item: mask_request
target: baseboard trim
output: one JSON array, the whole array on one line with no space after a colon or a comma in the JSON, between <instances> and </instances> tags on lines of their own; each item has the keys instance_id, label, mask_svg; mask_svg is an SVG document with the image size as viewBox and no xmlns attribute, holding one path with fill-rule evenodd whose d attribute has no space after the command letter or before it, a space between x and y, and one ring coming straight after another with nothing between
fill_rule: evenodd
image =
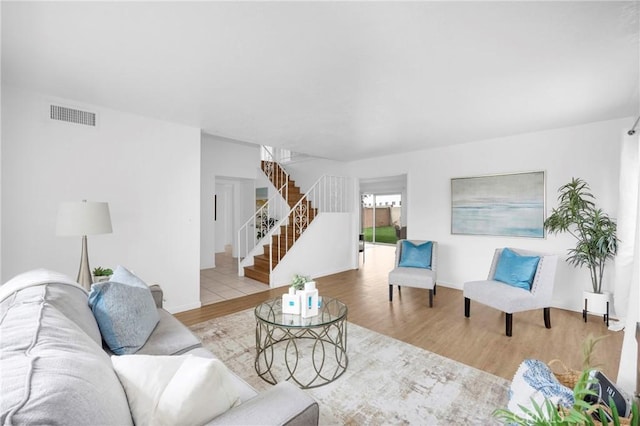
<instances>
[{"instance_id":1,"label":"baseboard trim","mask_svg":"<svg viewBox=\"0 0 640 426\"><path fill-rule=\"evenodd\" d=\"M459 290L463 290L462 285L458 285L453 283L437 280L436 283L438 286L442 286L445 287Z\"/></svg>"},{"instance_id":2,"label":"baseboard trim","mask_svg":"<svg viewBox=\"0 0 640 426\"><path fill-rule=\"evenodd\" d=\"M195 303L176 306L171 306L165 307L166 310L172 314L200 308L201 306L202 308L202 304L201 302L197 302Z\"/></svg>"}]
</instances>

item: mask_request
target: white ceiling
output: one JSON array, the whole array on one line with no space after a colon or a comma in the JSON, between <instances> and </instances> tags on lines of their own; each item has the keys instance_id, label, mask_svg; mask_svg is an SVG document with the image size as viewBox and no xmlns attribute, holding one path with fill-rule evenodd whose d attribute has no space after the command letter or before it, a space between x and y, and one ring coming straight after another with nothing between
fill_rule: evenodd
<instances>
[{"instance_id":1,"label":"white ceiling","mask_svg":"<svg viewBox=\"0 0 640 426\"><path fill-rule=\"evenodd\" d=\"M46 94L200 127L204 132L246 142L277 146L320 157L350 160L630 116L639 114L639 2L443 2L2 2L2 83L29 88Z\"/></svg>"}]
</instances>

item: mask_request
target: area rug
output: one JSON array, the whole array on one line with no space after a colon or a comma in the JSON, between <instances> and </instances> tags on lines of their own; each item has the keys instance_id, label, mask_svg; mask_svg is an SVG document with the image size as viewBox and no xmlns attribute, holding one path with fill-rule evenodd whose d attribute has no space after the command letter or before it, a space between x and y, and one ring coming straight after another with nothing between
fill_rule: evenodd
<instances>
[{"instance_id":1,"label":"area rug","mask_svg":"<svg viewBox=\"0 0 640 426\"><path fill-rule=\"evenodd\" d=\"M348 322L347 328L349 365L345 373L332 383L306 391L320 403L320 425L387 425L391 424L442 425L476 425L499 424L491 415L494 409L507 406L509 381L504 379ZM255 352L255 322L253 310L248 310L197 324L189 328L203 341L204 346L211 351L234 372L260 392L272 386L258 377L254 368Z\"/></svg>"}]
</instances>

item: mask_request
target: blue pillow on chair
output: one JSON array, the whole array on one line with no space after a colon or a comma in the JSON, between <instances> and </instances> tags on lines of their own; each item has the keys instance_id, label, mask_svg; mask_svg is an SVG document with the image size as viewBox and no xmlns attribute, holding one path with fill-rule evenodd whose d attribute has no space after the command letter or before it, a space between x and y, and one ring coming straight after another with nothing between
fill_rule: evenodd
<instances>
[{"instance_id":1,"label":"blue pillow on chair","mask_svg":"<svg viewBox=\"0 0 640 426\"><path fill-rule=\"evenodd\" d=\"M532 282L536 272L540 258L537 256L523 256L516 253L508 248L504 248L501 253L500 257L497 264L494 276L494 280L500 281L510 285L530 291Z\"/></svg>"},{"instance_id":2,"label":"blue pillow on chair","mask_svg":"<svg viewBox=\"0 0 640 426\"><path fill-rule=\"evenodd\" d=\"M402 243L402 248L400 260L398 266L401 267L410 267L431 269L432 247L432 242L430 241L417 245L405 239Z\"/></svg>"}]
</instances>

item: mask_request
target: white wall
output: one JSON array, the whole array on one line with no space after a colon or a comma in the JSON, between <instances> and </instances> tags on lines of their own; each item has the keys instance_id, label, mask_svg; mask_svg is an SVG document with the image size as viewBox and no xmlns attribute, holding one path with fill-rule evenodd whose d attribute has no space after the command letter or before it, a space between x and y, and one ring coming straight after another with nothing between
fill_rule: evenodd
<instances>
[{"instance_id":1,"label":"white wall","mask_svg":"<svg viewBox=\"0 0 640 426\"><path fill-rule=\"evenodd\" d=\"M348 163L346 163L330 160L322 159L312 160L301 161L296 163L285 165L286 171L295 182L297 186L301 188L301 192L304 193L309 190L314 183L323 175L346 176L347 172Z\"/></svg>"},{"instance_id":2,"label":"white wall","mask_svg":"<svg viewBox=\"0 0 640 426\"><path fill-rule=\"evenodd\" d=\"M113 227L113 234L90 236L88 244L90 265L112 267L121 264L129 268L147 282L161 284L165 292L165 305L171 312L199 307L200 139L199 129L115 111L105 108L46 97L13 88L3 87L2 98L3 119L2 194L2 282L17 274L33 268L44 267L62 272L75 279L78 270L81 244L81 237L56 237L55 230L58 204L62 201L88 200L109 202ZM94 128L49 120L47 114L50 100L61 102L65 106L85 108L98 113L98 126Z\"/></svg>"},{"instance_id":3,"label":"white wall","mask_svg":"<svg viewBox=\"0 0 640 426\"><path fill-rule=\"evenodd\" d=\"M226 183L220 179L216 179L216 186L217 210L217 216L215 228L215 253L225 252L225 245L233 243L233 211L234 197L233 199L234 186L232 182Z\"/></svg>"},{"instance_id":4,"label":"white wall","mask_svg":"<svg viewBox=\"0 0 640 426\"><path fill-rule=\"evenodd\" d=\"M2 173L2 136L2 107L0 101L0 224L2 223L2 177L1 179ZM1 245L2 237L2 227L0 226L0 277L2 277L2 243ZM0 34L2 34L1 28L2 26L2 2L0 2ZM0 99L2 99L2 89L0 86ZM0 66L0 81L2 81L1 68ZM0 59L1 57L1 52L0 53ZM0 50L1 51L1 45Z\"/></svg>"},{"instance_id":5,"label":"white wall","mask_svg":"<svg viewBox=\"0 0 640 426\"><path fill-rule=\"evenodd\" d=\"M233 186L233 211L232 216L234 239L238 229L249 217L255 210L255 196L254 183L260 164L260 146L236 141L203 133L201 148L201 231L200 269L215 267L215 253L221 251L216 241L216 223L213 219L214 199L216 192L216 181ZM223 226L220 222L217 227ZM220 208L226 207L220 204Z\"/></svg>"},{"instance_id":6,"label":"white wall","mask_svg":"<svg viewBox=\"0 0 640 426\"><path fill-rule=\"evenodd\" d=\"M486 277L495 247L510 246L555 253L566 259L566 249L576 246L569 235L553 236L542 239L452 235L450 231L450 178L459 177L542 170L546 171L547 189L547 213L556 205L557 189L573 177L581 177L589 183L600 207L615 217L617 207L620 136L633 122L633 118L628 118L542 132L514 136L354 162L348 164L349 172L360 179L408 173L407 216L408 238L437 240L439 244L439 283L461 289L463 282ZM581 311L581 290L591 288L588 271L575 269L564 262L559 262L553 301L554 306ZM611 289L613 284L611 274L614 268L610 265L604 286Z\"/></svg>"},{"instance_id":7,"label":"white wall","mask_svg":"<svg viewBox=\"0 0 640 426\"><path fill-rule=\"evenodd\" d=\"M295 274L306 275L316 278L355 268L353 263L357 261L357 246L353 246L350 236L357 235L357 231L354 227L353 213L322 213L315 218L273 271L271 279L271 286L276 287L288 285Z\"/></svg>"}]
</instances>

